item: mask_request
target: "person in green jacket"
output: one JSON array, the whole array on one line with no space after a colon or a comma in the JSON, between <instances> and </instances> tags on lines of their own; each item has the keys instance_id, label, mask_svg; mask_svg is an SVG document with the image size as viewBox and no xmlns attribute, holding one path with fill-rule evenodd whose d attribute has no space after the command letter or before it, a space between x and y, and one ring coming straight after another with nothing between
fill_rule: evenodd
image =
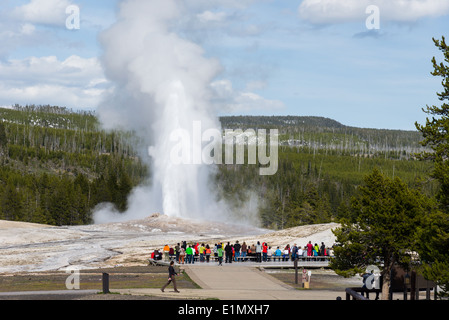
<instances>
[{"instance_id":1,"label":"person in green jacket","mask_svg":"<svg viewBox=\"0 0 449 320\"><path fill-rule=\"evenodd\" d=\"M186 249L187 263L189 263L190 265L190 263L194 264L193 254L193 250L190 244Z\"/></svg>"},{"instance_id":2,"label":"person in green jacket","mask_svg":"<svg viewBox=\"0 0 449 320\"><path fill-rule=\"evenodd\" d=\"M222 266L223 254L224 251L221 244L219 244L217 248L217 252L218 260L219 264L217 265Z\"/></svg>"}]
</instances>

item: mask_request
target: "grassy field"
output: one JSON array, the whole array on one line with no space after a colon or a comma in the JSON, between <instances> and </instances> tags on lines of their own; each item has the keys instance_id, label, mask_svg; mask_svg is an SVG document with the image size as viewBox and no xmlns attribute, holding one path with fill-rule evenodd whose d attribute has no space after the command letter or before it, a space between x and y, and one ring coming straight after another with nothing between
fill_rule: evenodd
<instances>
[{"instance_id":1,"label":"grassy field","mask_svg":"<svg viewBox=\"0 0 449 320\"><path fill-rule=\"evenodd\" d=\"M102 291L102 273L109 273L110 292L112 292L116 289L139 288L160 288L166 283L168 275L167 267L161 266L139 266L135 267L122 267L107 269L84 270L80 271L80 290L88 290L92 289ZM37 273L10 275L0 275L0 292L31 291L66 290L66 280L70 274L63 272L44 272ZM186 273L180 273L177 279L178 288L199 288L199 286L190 279Z\"/></svg>"}]
</instances>

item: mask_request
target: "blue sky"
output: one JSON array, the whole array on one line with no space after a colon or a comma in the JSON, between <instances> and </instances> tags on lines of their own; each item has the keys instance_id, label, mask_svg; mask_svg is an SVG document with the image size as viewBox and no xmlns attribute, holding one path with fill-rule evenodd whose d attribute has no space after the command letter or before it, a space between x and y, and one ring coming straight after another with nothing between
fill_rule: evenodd
<instances>
[{"instance_id":1,"label":"blue sky","mask_svg":"<svg viewBox=\"0 0 449 320\"><path fill-rule=\"evenodd\" d=\"M431 76L431 58L435 55L440 62L443 58L432 42L432 37L448 36L449 24L449 0L404 0L400 1L374 0L304 0L290 1L250 0L180 1L184 17L173 26L173 30L204 48L206 56L218 59L223 69L215 82L226 89L226 99L231 107L221 114L286 115L308 115L329 117L350 126L413 130L415 121L424 122L425 114L420 110L427 104L440 104L435 93L441 90L440 80ZM112 87L103 72L100 61L102 49L97 39L99 33L114 24L120 0L2 0L0 9L0 106L19 104L51 104L65 106L75 109L95 109ZM70 4L80 7L80 30L68 30L65 23L68 16L65 10ZM379 8L380 29L368 30L365 22L370 15L364 11L372 3Z\"/></svg>"}]
</instances>

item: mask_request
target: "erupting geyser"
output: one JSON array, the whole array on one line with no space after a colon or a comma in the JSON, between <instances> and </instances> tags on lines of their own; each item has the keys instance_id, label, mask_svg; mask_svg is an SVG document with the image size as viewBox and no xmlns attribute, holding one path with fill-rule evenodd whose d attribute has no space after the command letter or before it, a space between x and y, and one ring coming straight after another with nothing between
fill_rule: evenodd
<instances>
[{"instance_id":1,"label":"erupting geyser","mask_svg":"<svg viewBox=\"0 0 449 320\"><path fill-rule=\"evenodd\" d=\"M170 136L178 129L192 131L192 122L200 122L203 128L221 128L216 113L210 101L211 97L210 84L218 74L221 68L217 60L205 57L203 49L196 44L177 35L175 30L182 13L183 1L167 0L125 0L120 5L116 23L101 34L100 41L104 50L102 61L106 75L114 85L108 98L99 106L98 111L101 122L107 128L120 128L128 130L134 130L143 141L141 155L143 159L148 159L151 170L151 179L147 186L141 186L134 190L128 200L128 211L124 214L115 214L110 206L103 206L97 209L94 218L97 223L146 217L152 213L158 212L171 216L190 218L214 218L225 214L228 209L224 203L216 203L214 191L208 184L208 178L216 167L204 164L174 164L171 158L173 146Z\"/></svg>"}]
</instances>

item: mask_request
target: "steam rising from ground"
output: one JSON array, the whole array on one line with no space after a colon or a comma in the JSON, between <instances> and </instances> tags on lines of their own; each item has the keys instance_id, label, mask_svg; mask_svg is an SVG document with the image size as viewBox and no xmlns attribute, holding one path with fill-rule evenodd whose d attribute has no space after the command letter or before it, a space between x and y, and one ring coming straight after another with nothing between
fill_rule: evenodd
<instances>
[{"instance_id":1,"label":"steam rising from ground","mask_svg":"<svg viewBox=\"0 0 449 320\"><path fill-rule=\"evenodd\" d=\"M151 180L147 185L136 188L128 200L128 211L119 215L108 203L98 207L94 215L95 222L100 223L142 218L157 212L176 217L210 219L225 218L232 211L225 202L216 200L214 189L210 184L209 178L216 168L212 165L190 164L173 164L170 157L173 144L170 140L170 135L176 130L192 131L192 123L199 120L203 128L221 128L210 100L212 96L210 84L221 70L218 60L206 58L203 49L199 46L181 37L174 32L177 22L184 13L182 9L184 2L173 0L126 0L121 3L116 23L100 35L100 39L104 52L102 59L106 75L115 85L114 89L98 110L100 120L106 128L119 128L127 130L134 130L142 141L140 152L141 158L148 160L151 170ZM257 202L253 196L243 210L247 212L256 212Z\"/></svg>"}]
</instances>

